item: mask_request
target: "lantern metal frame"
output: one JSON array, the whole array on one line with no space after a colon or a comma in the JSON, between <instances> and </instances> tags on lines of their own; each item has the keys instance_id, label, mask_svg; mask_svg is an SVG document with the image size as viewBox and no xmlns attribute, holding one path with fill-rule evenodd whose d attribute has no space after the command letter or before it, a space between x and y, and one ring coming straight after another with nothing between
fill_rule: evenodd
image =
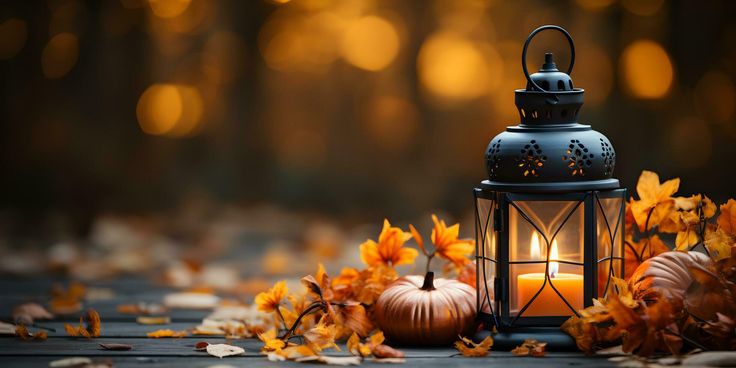
<instances>
[{"instance_id":1,"label":"lantern metal frame","mask_svg":"<svg viewBox=\"0 0 736 368\"><path fill-rule=\"evenodd\" d=\"M586 307L591 305L594 298L605 296L611 281L611 277L623 275L624 269L623 254L624 240L622 227L624 223L626 188L601 191L587 191L560 193L529 193L496 191L482 186L474 189L475 203L475 224L477 237L476 258L476 278L478 282L477 304L479 320L500 330L518 327L557 327L570 317L551 316L535 317L526 317L522 314L534 301L544 287L552 287L560 298L570 307L572 316L578 313L554 286L554 281L549 276L549 250L546 259L537 261L527 261L511 260L509 255L510 247L508 229L510 208L514 207L520 213L521 217L542 234L548 250L557 233L567 224L569 219L582 204L584 221L583 262L556 260L554 262L583 266L584 287L583 294ZM515 316L511 316L510 303L510 287L509 266L515 264L545 264L545 282L533 298L523 306ZM567 201L574 204L564 217L551 238L547 239L539 227L516 203L521 201ZM598 255L599 235L595 225L601 216L607 226L602 232L608 235L611 245L609 255ZM620 204L615 218L609 220L600 199L620 199ZM610 261L603 295L599 295L598 265L606 261ZM485 254L489 234L495 239L496 256ZM478 203L478 199L491 201L488 212L481 212ZM496 265L494 274L490 274L486 268L486 261ZM614 261L619 261L621 267L617 270L614 269ZM488 281L492 277L495 285L488 285Z\"/></svg>"},{"instance_id":2,"label":"lantern metal frame","mask_svg":"<svg viewBox=\"0 0 736 368\"><path fill-rule=\"evenodd\" d=\"M529 338L547 342L550 349L575 349L575 342L559 328L570 316L524 316L525 311L546 288L551 288L570 310L569 315L579 315L577 311L556 287L549 274L551 244L573 215L577 213L580 230L581 262L555 259L551 261L583 268L583 307L591 306L594 298L603 297L610 289L612 277L624 275L624 224L626 191L612 175L615 162L615 152L607 137L576 121L583 102L584 89L574 87L570 77L575 57L574 43L568 32L559 26L547 25L536 29L528 37L522 50L522 68L527 81L526 89L515 90L516 102L521 121L519 125L509 127L491 140L486 151L486 166L489 177L474 189L476 240L477 317L484 326L476 335L477 341L490 334L494 335L494 345L500 348L512 348ZM559 71L551 54L545 54L545 62L539 72L529 75L526 65L527 49L533 37L543 30L561 31L569 43L571 56L567 74ZM541 235L547 249L545 258L540 260L512 260L510 256L511 247L520 246L512 243L510 217L513 208L518 217L513 220L526 222ZM518 264L544 264L544 280L538 291L512 314L511 305L516 295L510 295L512 291L511 267ZM540 202L551 201L571 203L561 222L554 220L556 228L545 233L548 224L539 224L518 205L526 201ZM598 254L601 236L608 236L609 254ZM616 199L612 207L603 205L601 200ZM493 248L496 254L488 254L488 248ZM495 242L495 246L489 246L489 239ZM486 266L494 264L491 272ZM605 274L605 281L597 279ZM582 206L582 216L577 210ZM602 269L607 263L608 271Z\"/></svg>"}]
</instances>

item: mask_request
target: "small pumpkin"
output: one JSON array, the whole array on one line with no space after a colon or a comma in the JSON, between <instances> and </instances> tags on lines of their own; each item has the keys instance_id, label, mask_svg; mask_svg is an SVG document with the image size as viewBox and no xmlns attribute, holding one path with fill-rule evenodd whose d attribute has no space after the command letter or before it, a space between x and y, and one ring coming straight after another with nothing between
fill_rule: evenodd
<instances>
[{"instance_id":1,"label":"small pumpkin","mask_svg":"<svg viewBox=\"0 0 736 368\"><path fill-rule=\"evenodd\" d=\"M426 276L413 275L400 278L388 286L379 297L375 306L375 315L377 324L391 343L403 345L447 346L457 339L458 335L467 336L473 333L476 323L476 292L474 288L456 280L439 278L435 280L433 272L427 272Z\"/></svg>"},{"instance_id":2,"label":"small pumpkin","mask_svg":"<svg viewBox=\"0 0 736 368\"><path fill-rule=\"evenodd\" d=\"M669 251L643 261L634 272L629 282L635 299L641 299L649 301L655 300L663 291L668 293L672 297L682 299L686 296L686 292L693 282L693 278L689 269L693 264L707 265L711 262L710 258L706 255L702 253L693 251L687 252Z\"/></svg>"}]
</instances>

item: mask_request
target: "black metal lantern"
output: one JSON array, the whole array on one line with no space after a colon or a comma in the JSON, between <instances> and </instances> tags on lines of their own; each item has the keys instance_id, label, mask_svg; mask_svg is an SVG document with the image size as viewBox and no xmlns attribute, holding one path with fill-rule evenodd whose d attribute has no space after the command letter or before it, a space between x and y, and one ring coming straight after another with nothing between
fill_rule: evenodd
<instances>
[{"instance_id":1,"label":"black metal lantern","mask_svg":"<svg viewBox=\"0 0 736 368\"><path fill-rule=\"evenodd\" d=\"M559 330L560 325L579 310L591 305L594 298L603 297L611 287L611 276L623 276L624 213L626 192L612 176L615 162L615 153L610 141L603 135L576 121L583 102L584 89L575 88L570 77L575 57L574 45L571 36L562 27L549 25L534 30L527 39L522 52L522 67L527 80L526 89L515 90L515 101L522 122L516 126L511 126L491 140L485 156L489 178L474 190L476 209L478 316L488 331L479 333L479 337L496 328L496 344L513 347L528 337L546 341L554 348L574 347L573 341ZM545 54L545 61L539 72L529 75L526 65L527 48L533 37L543 30L558 30L567 37L571 51L571 60L566 74L558 70L551 53Z\"/></svg>"}]
</instances>

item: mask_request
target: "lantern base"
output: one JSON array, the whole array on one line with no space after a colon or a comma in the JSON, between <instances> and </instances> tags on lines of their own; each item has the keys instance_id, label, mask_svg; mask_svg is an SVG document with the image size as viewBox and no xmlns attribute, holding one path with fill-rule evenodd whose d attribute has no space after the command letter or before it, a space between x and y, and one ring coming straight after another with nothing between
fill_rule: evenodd
<instances>
[{"instance_id":1,"label":"lantern base","mask_svg":"<svg viewBox=\"0 0 736 368\"><path fill-rule=\"evenodd\" d=\"M526 327L522 328L515 328L512 330L495 333L484 329L475 334L474 341L478 342L491 335L494 341L493 350L499 350L508 351L520 345L527 339L534 339L543 342L547 342L547 351L577 351L578 349L573 338L560 330L559 327Z\"/></svg>"}]
</instances>

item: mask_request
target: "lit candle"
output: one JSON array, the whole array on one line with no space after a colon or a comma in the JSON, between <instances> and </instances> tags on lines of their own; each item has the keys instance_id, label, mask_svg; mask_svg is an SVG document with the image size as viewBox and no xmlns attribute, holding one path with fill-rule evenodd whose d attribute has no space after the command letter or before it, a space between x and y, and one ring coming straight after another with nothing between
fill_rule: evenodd
<instances>
[{"instance_id":1,"label":"lit candle","mask_svg":"<svg viewBox=\"0 0 736 368\"><path fill-rule=\"evenodd\" d=\"M552 241L549 257L550 261L548 270L550 279L554 286L575 310L583 309L583 276L579 274L565 273L559 273L559 260L557 240ZM530 306L524 311L523 316L568 316L574 314L548 283ZM544 282L545 273L536 273L521 274L517 276L517 304L519 312L539 290ZM530 256L534 259L544 259L541 255L541 249L538 232L534 231L530 243Z\"/></svg>"}]
</instances>

